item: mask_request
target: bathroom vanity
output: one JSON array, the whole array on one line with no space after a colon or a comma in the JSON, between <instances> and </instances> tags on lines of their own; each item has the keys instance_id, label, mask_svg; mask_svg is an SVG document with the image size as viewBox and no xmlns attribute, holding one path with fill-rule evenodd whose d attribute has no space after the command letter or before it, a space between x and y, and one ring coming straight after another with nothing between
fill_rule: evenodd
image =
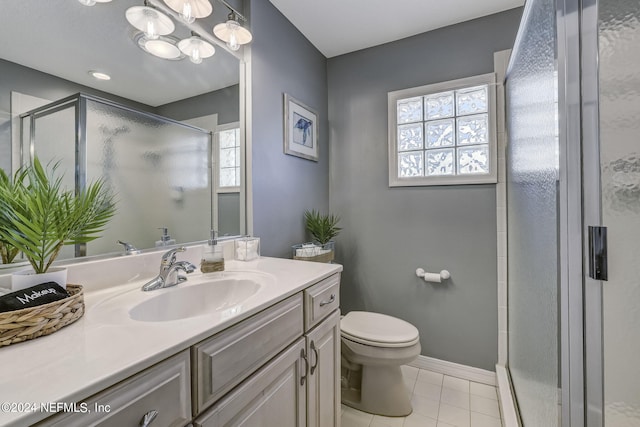
<instances>
[{"instance_id":1,"label":"bathroom vanity","mask_svg":"<svg viewBox=\"0 0 640 427\"><path fill-rule=\"evenodd\" d=\"M1 401L15 403L16 412L0 412L0 426L21 426L35 424L39 426L229 426L233 425L296 426L340 426L340 330L339 291L341 266L271 258L261 258L251 262L228 261L226 273L216 278L195 273L187 281L175 287L149 292L140 291L141 281L87 292L85 317L50 336L0 349ZM24 408L25 403L33 403L39 407Z\"/></svg>"}]
</instances>

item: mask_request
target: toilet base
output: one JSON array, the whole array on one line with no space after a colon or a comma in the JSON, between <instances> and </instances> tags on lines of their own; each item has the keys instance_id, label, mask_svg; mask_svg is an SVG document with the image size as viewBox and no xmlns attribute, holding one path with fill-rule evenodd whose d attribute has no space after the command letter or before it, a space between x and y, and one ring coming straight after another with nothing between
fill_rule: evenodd
<instances>
[{"instance_id":1,"label":"toilet base","mask_svg":"<svg viewBox=\"0 0 640 427\"><path fill-rule=\"evenodd\" d=\"M411 414L412 410L409 393L404 383L402 372L400 366L378 366L362 365L362 380L359 401L357 398L357 394L350 391L343 392L342 399L342 403L358 410L372 414L393 417L403 417Z\"/></svg>"}]
</instances>

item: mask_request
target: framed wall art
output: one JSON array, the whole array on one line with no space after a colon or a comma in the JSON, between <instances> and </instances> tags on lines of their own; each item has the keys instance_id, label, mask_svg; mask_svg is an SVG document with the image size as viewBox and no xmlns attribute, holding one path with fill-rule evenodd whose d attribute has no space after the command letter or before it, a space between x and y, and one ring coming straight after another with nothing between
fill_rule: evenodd
<instances>
[{"instance_id":1,"label":"framed wall art","mask_svg":"<svg viewBox=\"0 0 640 427\"><path fill-rule=\"evenodd\" d=\"M285 93L284 96L284 153L295 156L314 161L318 161L319 156L318 137L318 115L314 110Z\"/></svg>"}]
</instances>

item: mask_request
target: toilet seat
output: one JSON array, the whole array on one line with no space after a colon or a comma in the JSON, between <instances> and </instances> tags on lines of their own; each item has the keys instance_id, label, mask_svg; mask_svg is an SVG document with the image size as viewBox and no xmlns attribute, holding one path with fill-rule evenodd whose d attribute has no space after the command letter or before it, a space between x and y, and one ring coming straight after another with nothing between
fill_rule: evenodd
<instances>
[{"instance_id":1,"label":"toilet seat","mask_svg":"<svg viewBox=\"0 0 640 427\"><path fill-rule=\"evenodd\" d=\"M342 318L340 323L342 337L348 340L361 344L383 348L404 347L412 346L419 342L419 333L416 327L405 321L391 316L378 313L356 311L352 311Z\"/></svg>"}]
</instances>

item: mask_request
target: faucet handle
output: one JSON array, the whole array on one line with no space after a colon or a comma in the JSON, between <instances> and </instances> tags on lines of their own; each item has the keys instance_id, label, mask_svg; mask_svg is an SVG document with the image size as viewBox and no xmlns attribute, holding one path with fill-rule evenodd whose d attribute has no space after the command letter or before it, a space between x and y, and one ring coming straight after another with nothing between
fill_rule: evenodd
<instances>
[{"instance_id":1,"label":"faucet handle","mask_svg":"<svg viewBox=\"0 0 640 427\"><path fill-rule=\"evenodd\" d=\"M184 246L180 246L182 247L175 248L168 251L162 255L162 264L164 265L168 265L173 264L176 260L176 253L179 252L183 252L187 250Z\"/></svg>"},{"instance_id":2,"label":"faucet handle","mask_svg":"<svg viewBox=\"0 0 640 427\"><path fill-rule=\"evenodd\" d=\"M122 245L124 246L125 254L128 255L135 254L139 254L141 251L134 246L133 244L119 240L117 240L117 243Z\"/></svg>"}]
</instances>

